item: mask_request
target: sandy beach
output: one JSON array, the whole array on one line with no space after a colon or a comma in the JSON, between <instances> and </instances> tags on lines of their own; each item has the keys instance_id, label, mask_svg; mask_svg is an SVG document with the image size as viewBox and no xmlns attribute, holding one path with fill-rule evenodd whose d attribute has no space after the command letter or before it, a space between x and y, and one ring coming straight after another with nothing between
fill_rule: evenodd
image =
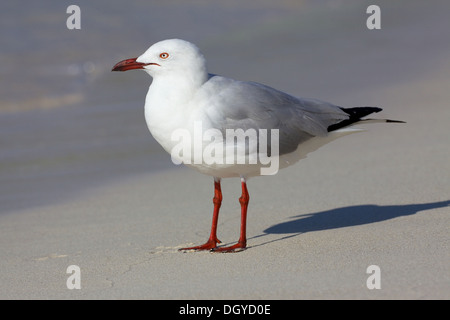
<instances>
[{"instance_id":1,"label":"sandy beach","mask_svg":"<svg viewBox=\"0 0 450 320\"><path fill-rule=\"evenodd\" d=\"M13 62L1 72L0 135L0 299L450 299L450 125L450 21L448 17L450 6L447 1L418 1L378 2L382 13L381 30L367 30L365 9L372 3L365 1L317 1L261 3L230 1L225 4L209 4L205 1L174 1L164 5L138 0L125 8L118 2L95 1L95 6L81 0L82 18L81 30L66 30L67 4L44 1L44 7L29 13L9 4L1 14L3 24L10 32L0 59ZM362 126L366 131L336 140L276 175L252 178L248 182L250 197L247 232L248 249L239 253L179 252L178 248L202 243L208 238L212 214L213 178L175 164L148 132L143 115L144 98L151 79L143 72L110 73L111 68L117 61L139 55L155 41L175 37L196 42L206 56L210 72L238 79L261 82L294 95L321 99L346 107L370 105L383 107L380 117L402 120L407 124L369 124ZM234 243L240 234L239 179L222 180L223 199L217 235L224 245ZM81 289L68 289L66 269L73 264L80 268ZM368 266L379 266L381 289L368 289ZM21 35L25 45L14 41L15 35ZM26 66L20 75L14 65Z\"/></svg>"}]
</instances>

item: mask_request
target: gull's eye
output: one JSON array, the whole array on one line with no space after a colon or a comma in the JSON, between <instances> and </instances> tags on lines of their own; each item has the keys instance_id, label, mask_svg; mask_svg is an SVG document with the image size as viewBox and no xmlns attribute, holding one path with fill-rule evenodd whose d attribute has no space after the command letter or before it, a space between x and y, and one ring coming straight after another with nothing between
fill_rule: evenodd
<instances>
[{"instance_id":1,"label":"gull's eye","mask_svg":"<svg viewBox=\"0 0 450 320\"><path fill-rule=\"evenodd\" d=\"M162 59L167 59L169 56L170 55L166 52L162 53L158 56Z\"/></svg>"}]
</instances>

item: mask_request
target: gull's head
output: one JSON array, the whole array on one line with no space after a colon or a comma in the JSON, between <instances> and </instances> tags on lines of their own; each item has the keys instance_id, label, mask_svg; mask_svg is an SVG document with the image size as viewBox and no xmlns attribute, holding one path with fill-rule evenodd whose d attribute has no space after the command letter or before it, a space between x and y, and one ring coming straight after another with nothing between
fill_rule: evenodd
<instances>
[{"instance_id":1,"label":"gull's head","mask_svg":"<svg viewBox=\"0 0 450 320\"><path fill-rule=\"evenodd\" d=\"M119 62L113 67L112 71L125 71L135 69L142 69L153 77L163 74L167 75L171 74L178 75L189 73L206 73L206 65L205 60L198 47L188 41L177 39L170 39L158 42L154 44L140 56L136 58L127 59Z\"/></svg>"}]
</instances>

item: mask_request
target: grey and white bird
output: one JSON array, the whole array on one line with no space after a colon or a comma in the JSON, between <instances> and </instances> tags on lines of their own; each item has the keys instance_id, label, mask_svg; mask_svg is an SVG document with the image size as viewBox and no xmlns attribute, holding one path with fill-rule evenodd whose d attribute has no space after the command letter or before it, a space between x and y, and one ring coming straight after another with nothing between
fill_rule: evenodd
<instances>
[{"instance_id":1,"label":"grey and white bird","mask_svg":"<svg viewBox=\"0 0 450 320\"><path fill-rule=\"evenodd\" d=\"M403 122L389 119L361 119L368 115L383 110L377 107L367 107L345 108L323 101L296 97L259 83L234 80L218 75L208 73L205 59L198 47L191 43L180 39L171 39L157 42L139 57L121 61L114 66L112 71L125 71L135 69L144 69L153 79L147 94L145 104L145 119L151 134L164 149L170 153L175 163L182 163L214 178L214 209L210 237L205 244L180 250L211 250L217 252L231 252L245 249L247 244L246 233L247 210L249 199L246 181L250 177L274 173L306 157L309 153L338 138L361 130L351 126L356 123L367 122ZM222 201L221 178L239 177L241 181L242 194L239 200L241 207L241 225L239 241L235 244L225 247L218 247L217 227L219 211Z\"/></svg>"}]
</instances>

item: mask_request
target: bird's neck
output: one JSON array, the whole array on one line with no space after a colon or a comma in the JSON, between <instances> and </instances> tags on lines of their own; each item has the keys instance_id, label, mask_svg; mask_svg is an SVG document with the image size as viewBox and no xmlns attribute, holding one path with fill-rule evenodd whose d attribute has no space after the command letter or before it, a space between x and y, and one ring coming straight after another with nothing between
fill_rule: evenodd
<instances>
[{"instance_id":1,"label":"bird's neck","mask_svg":"<svg viewBox=\"0 0 450 320\"><path fill-rule=\"evenodd\" d=\"M185 104L191 100L198 90L207 80L207 72L202 73L190 73L167 75L161 75L154 78L146 98L158 104L173 105Z\"/></svg>"},{"instance_id":2,"label":"bird's neck","mask_svg":"<svg viewBox=\"0 0 450 320\"><path fill-rule=\"evenodd\" d=\"M194 102L195 96L200 88L207 80L208 75L205 73L205 77L199 76L194 77L178 76L168 76L154 77L153 81L147 94L145 105L145 116L147 124L151 132L157 141L169 152L173 146L173 142L169 140L174 130L185 127L197 106Z\"/></svg>"}]
</instances>

